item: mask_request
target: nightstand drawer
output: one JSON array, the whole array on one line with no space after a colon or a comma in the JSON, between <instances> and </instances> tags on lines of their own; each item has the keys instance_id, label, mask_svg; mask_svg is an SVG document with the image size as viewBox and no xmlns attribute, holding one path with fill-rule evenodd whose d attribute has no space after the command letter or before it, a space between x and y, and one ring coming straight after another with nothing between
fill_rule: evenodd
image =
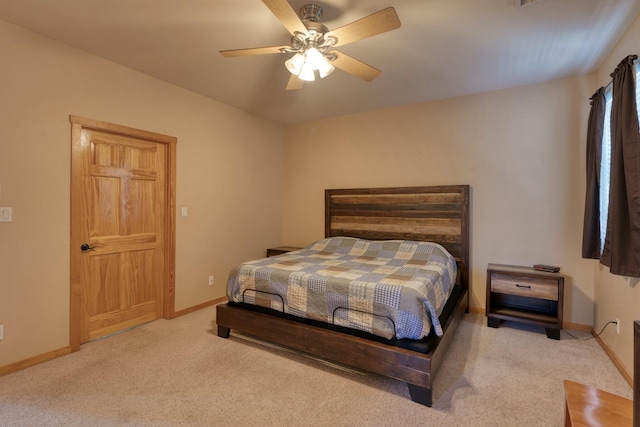
<instances>
[{"instance_id":1,"label":"nightstand drawer","mask_svg":"<svg viewBox=\"0 0 640 427\"><path fill-rule=\"evenodd\" d=\"M556 301L558 300L558 283L557 279L548 279L536 277L529 277L509 275L507 274L493 273L491 277L491 292L522 296L541 299Z\"/></svg>"}]
</instances>

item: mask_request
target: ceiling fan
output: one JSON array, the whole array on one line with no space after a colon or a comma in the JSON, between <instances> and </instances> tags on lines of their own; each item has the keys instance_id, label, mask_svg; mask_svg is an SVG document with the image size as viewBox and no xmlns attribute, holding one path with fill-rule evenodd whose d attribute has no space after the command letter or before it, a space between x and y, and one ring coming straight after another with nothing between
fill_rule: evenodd
<instances>
[{"instance_id":1,"label":"ceiling fan","mask_svg":"<svg viewBox=\"0 0 640 427\"><path fill-rule=\"evenodd\" d=\"M261 0L282 23L292 36L291 45L273 46L219 51L225 57L232 57L284 53L294 53L293 57L284 62L291 75L285 90L301 89L305 81L314 81L317 73L320 78L324 78L337 68L366 81L373 81L381 71L356 59L334 49L334 48L395 29L400 27L400 20L392 6L330 31L318 21L324 11L318 4L306 4L300 10L300 17L286 0Z\"/></svg>"}]
</instances>

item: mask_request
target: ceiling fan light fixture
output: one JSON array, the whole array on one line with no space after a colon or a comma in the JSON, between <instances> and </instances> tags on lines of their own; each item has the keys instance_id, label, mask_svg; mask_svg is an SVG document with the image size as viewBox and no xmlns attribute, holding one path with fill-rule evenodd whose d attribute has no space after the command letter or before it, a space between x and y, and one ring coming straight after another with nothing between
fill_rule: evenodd
<instances>
[{"instance_id":1,"label":"ceiling fan light fixture","mask_svg":"<svg viewBox=\"0 0 640 427\"><path fill-rule=\"evenodd\" d=\"M333 72L335 68L327 57L317 49L312 46L301 53L297 53L291 58L285 62L286 68L293 74L297 76L302 80L309 81L315 81L315 71L318 71L320 78L324 78Z\"/></svg>"}]
</instances>

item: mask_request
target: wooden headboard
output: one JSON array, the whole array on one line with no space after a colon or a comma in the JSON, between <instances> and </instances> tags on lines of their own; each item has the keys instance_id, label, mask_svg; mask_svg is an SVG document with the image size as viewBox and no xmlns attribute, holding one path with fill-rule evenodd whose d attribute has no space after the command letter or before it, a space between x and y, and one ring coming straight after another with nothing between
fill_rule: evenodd
<instances>
[{"instance_id":1,"label":"wooden headboard","mask_svg":"<svg viewBox=\"0 0 640 427\"><path fill-rule=\"evenodd\" d=\"M396 187L388 188L332 189L325 190L325 237L346 236L374 240L406 240L429 241L439 243L453 255L457 262L462 286L468 289L470 264L469 253L469 185L452 185L447 186Z\"/></svg>"}]
</instances>

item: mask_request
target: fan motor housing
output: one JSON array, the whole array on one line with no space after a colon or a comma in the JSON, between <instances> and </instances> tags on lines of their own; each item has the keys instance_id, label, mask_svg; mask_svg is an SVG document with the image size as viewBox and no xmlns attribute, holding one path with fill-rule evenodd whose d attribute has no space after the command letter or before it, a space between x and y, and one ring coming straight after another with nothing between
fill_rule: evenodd
<instances>
[{"instance_id":1,"label":"fan motor housing","mask_svg":"<svg viewBox=\"0 0 640 427\"><path fill-rule=\"evenodd\" d=\"M313 33L322 34L328 32L328 28L322 24L312 21L305 21L304 24L308 30L310 34L315 34Z\"/></svg>"}]
</instances>

